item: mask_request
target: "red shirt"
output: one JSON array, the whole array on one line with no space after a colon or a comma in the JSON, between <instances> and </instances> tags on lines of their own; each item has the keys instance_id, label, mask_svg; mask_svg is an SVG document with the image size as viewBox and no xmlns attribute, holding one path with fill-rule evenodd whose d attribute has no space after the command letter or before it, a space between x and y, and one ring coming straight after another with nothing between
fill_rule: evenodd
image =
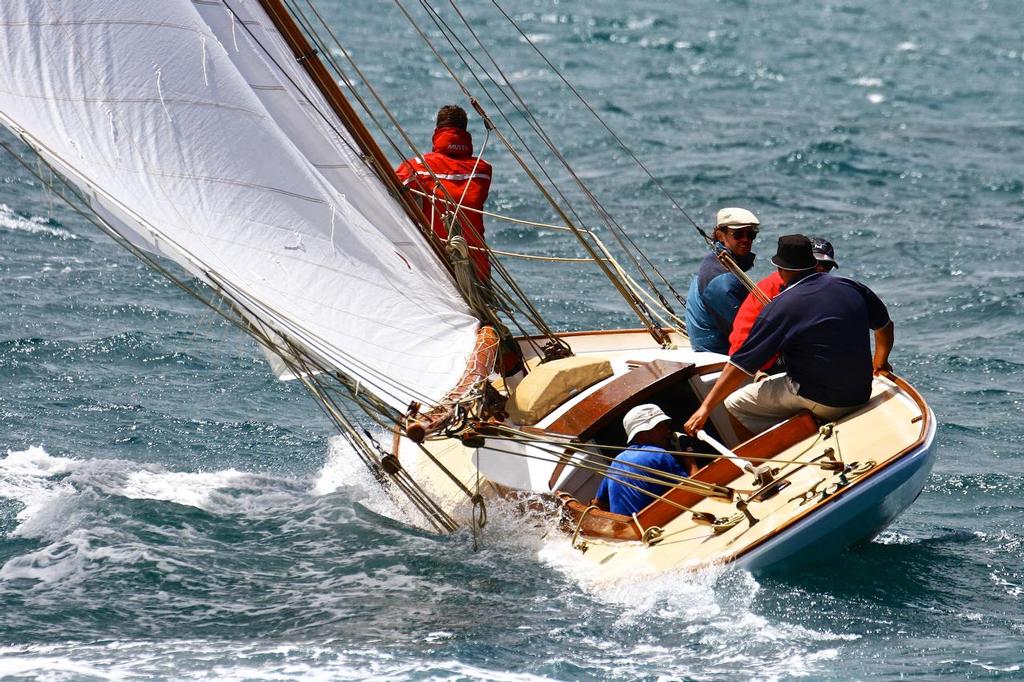
<instances>
[{"instance_id":1,"label":"red shirt","mask_svg":"<svg viewBox=\"0 0 1024 682\"><path fill-rule=\"evenodd\" d=\"M729 338L730 345L729 350L729 355L735 354L746 340L758 316L764 307L753 293L749 293L739 308L733 322L733 326ZM757 287L771 300L780 293L784 285L779 272L775 271L757 283ZM775 356L762 369L766 369L774 363Z\"/></svg>"},{"instance_id":2,"label":"red shirt","mask_svg":"<svg viewBox=\"0 0 1024 682\"><path fill-rule=\"evenodd\" d=\"M433 150L420 158L407 159L395 170L404 186L432 196L422 197L422 208L425 215L432 219L434 233L441 239L447 239L448 233L444 217L454 209L447 198L473 211L458 211L462 233L470 247L470 257L480 280L487 281L490 276L490 264L486 252L478 248L485 246L483 216L476 211L482 210L489 191L492 169L490 164L473 156L472 136L467 131L457 128L436 128L433 135Z\"/></svg>"}]
</instances>

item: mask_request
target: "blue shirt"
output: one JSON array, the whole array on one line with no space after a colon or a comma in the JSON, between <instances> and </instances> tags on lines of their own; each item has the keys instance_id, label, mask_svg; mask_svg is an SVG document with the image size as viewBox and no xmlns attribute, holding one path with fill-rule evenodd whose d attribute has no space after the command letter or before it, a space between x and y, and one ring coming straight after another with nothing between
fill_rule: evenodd
<instances>
[{"instance_id":1,"label":"blue shirt","mask_svg":"<svg viewBox=\"0 0 1024 682\"><path fill-rule=\"evenodd\" d=\"M785 289L765 307L757 319L746 341L729 361L749 374L753 374L777 352L783 355L788 376L798 384L798 395L831 407L851 407L863 404L870 396L873 372L869 330L883 328L890 320L886 307L868 287L853 280L824 273L815 273L800 280Z\"/></svg>"},{"instance_id":2,"label":"blue shirt","mask_svg":"<svg viewBox=\"0 0 1024 682\"><path fill-rule=\"evenodd\" d=\"M714 253L709 253L703 260L691 282L687 297L685 316L685 324L692 348L698 351L709 351L728 355L729 345L728 339L737 312L748 292L739 279L722 265ZM732 256L736 263L744 272L751 268L756 257L753 253L745 257ZM726 250L720 242L715 242L715 251Z\"/></svg>"},{"instance_id":3,"label":"blue shirt","mask_svg":"<svg viewBox=\"0 0 1024 682\"><path fill-rule=\"evenodd\" d=\"M616 456L609 467L609 475L617 479L605 478L597 491L596 498L613 513L630 515L639 511L654 501L654 497L665 493L671 486L633 478L638 475L657 479L659 473L629 466L635 464L677 476L688 476L682 464L663 448L653 445L638 445L622 452ZM651 493L651 496L620 482L624 482Z\"/></svg>"}]
</instances>

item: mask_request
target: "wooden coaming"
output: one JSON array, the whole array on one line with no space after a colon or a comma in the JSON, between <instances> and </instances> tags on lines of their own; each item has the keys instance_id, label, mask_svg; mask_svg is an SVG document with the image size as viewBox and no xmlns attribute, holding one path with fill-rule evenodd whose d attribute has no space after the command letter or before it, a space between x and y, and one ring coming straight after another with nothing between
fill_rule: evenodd
<instances>
[{"instance_id":1,"label":"wooden coaming","mask_svg":"<svg viewBox=\"0 0 1024 682\"><path fill-rule=\"evenodd\" d=\"M814 434L819 427L809 412L802 411L777 427L758 435L735 448L736 454L757 459L768 459L796 443ZM706 499L705 495L682 486L678 486L671 489L664 495L664 499L655 500L637 514L637 522L644 528L662 526L684 513L680 506L691 508ZM631 517L598 510L590 510L580 526L580 536L624 540L640 540L640 530ZM744 473L730 460L719 458L693 475L692 480L722 485L729 485ZM569 500L564 506L566 517L563 527L574 530L587 506L575 500Z\"/></svg>"},{"instance_id":2,"label":"wooden coaming","mask_svg":"<svg viewBox=\"0 0 1024 682\"><path fill-rule=\"evenodd\" d=\"M572 437L585 442L608 425L612 418L622 413L623 409L640 404L666 386L688 376L695 369L693 364L658 359L648 363L639 364L594 392L546 427L547 432Z\"/></svg>"}]
</instances>

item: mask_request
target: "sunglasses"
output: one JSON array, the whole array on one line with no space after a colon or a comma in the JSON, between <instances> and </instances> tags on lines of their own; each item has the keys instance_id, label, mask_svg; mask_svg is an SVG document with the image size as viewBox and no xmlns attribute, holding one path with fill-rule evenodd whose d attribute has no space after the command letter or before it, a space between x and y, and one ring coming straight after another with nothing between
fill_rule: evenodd
<instances>
[{"instance_id":1,"label":"sunglasses","mask_svg":"<svg viewBox=\"0 0 1024 682\"><path fill-rule=\"evenodd\" d=\"M748 238L752 241L756 239L758 234L758 230L751 228L739 229L729 228L729 234L735 239L741 239Z\"/></svg>"}]
</instances>

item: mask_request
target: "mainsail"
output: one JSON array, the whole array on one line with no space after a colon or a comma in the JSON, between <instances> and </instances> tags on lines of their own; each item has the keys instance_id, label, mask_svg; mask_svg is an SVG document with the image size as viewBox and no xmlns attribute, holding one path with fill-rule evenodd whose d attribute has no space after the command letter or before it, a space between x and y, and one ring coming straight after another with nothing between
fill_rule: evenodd
<instances>
[{"instance_id":1,"label":"mainsail","mask_svg":"<svg viewBox=\"0 0 1024 682\"><path fill-rule=\"evenodd\" d=\"M155 3L96 0L68 3L44 0L24 0L0 4L0 120L86 195L92 209L110 226L137 245L175 261L237 305L246 316L298 346L328 370L338 370L398 411L413 401L435 403L458 381L474 343L477 321L422 235L362 158L353 138L331 112L258 3L241 1L165 0Z\"/></svg>"}]
</instances>

